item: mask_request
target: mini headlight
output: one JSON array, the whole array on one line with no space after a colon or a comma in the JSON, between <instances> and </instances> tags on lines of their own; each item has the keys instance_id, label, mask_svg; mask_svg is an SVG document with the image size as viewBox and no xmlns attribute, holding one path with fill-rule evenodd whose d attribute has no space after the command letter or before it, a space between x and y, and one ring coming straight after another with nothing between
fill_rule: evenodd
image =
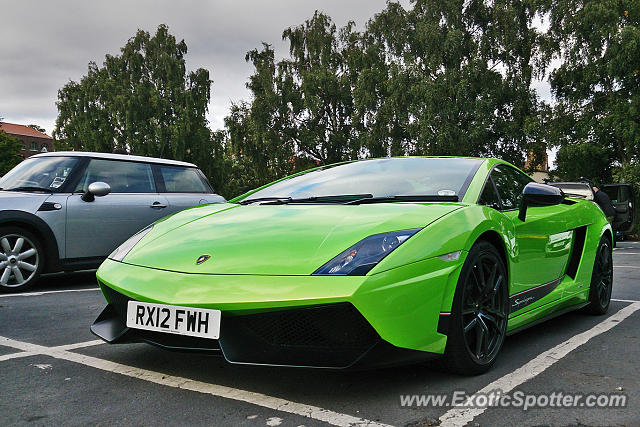
<instances>
[{"instance_id":1,"label":"mini headlight","mask_svg":"<svg viewBox=\"0 0 640 427\"><path fill-rule=\"evenodd\" d=\"M153 225L150 225L137 233L131 237L122 244L111 253L108 257L110 259L121 262L126 256L133 248L153 227Z\"/></svg>"},{"instance_id":2,"label":"mini headlight","mask_svg":"<svg viewBox=\"0 0 640 427\"><path fill-rule=\"evenodd\" d=\"M314 272L313 275L364 275L369 271L386 256L420 229L413 229L372 235L362 240L337 256Z\"/></svg>"}]
</instances>

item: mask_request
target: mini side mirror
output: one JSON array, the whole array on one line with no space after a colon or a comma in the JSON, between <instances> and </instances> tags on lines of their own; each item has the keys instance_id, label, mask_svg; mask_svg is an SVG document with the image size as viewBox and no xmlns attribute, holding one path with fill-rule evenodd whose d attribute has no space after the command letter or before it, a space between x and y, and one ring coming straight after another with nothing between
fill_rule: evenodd
<instances>
[{"instance_id":1,"label":"mini side mirror","mask_svg":"<svg viewBox=\"0 0 640 427\"><path fill-rule=\"evenodd\" d=\"M557 205L563 202L565 198L564 192L560 189L556 187L544 184L536 183L533 182L526 185L522 194L522 200L520 205L518 218L522 221L525 221L526 213L528 206L548 206Z\"/></svg>"},{"instance_id":2,"label":"mini side mirror","mask_svg":"<svg viewBox=\"0 0 640 427\"><path fill-rule=\"evenodd\" d=\"M89 185L87 190L81 197L81 199L86 202L93 202L95 199L95 197L101 197L105 196L110 193L111 189L107 183L103 182L94 182Z\"/></svg>"}]
</instances>

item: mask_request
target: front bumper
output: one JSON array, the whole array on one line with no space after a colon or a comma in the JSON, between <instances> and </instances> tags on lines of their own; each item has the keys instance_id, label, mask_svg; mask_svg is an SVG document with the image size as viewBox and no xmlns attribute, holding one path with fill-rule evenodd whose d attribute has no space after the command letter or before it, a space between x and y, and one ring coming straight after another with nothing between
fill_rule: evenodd
<instances>
[{"instance_id":1,"label":"front bumper","mask_svg":"<svg viewBox=\"0 0 640 427\"><path fill-rule=\"evenodd\" d=\"M92 326L93 333L111 343L143 341L171 349L204 351L223 355L229 362L274 365L338 368L379 366L420 360L444 353L446 336L437 332L440 312L450 306L450 286L455 289L457 263L444 262L437 257L369 276L358 277L205 275L180 273L153 269L107 260L98 271L98 279L109 305ZM207 340L125 328L126 304L129 299L165 304L218 309L222 311L220 340Z\"/></svg>"},{"instance_id":2,"label":"front bumper","mask_svg":"<svg viewBox=\"0 0 640 427\"><path fill-rule=\"evenodd\" d=\"M110 297L110 302L90 328L93 333L108 342L113 343L145 342L171 350L192 351L221 355L230 363L339 369L354 368L366 368L421 361L430 358L432 353L397 348L383 341L351 304L341 303L273 311L236 316L224 315L221 324L221 339L215 340L126 328L126 309L129 298L103 285L103 292Z\"/></svg>"}]
</instances>

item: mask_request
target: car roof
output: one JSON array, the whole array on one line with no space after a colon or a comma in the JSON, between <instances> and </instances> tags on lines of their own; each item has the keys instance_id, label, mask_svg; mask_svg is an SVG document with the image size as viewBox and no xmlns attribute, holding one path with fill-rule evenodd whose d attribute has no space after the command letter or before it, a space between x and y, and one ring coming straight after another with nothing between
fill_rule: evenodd
<instances>
[{"instance_id":1,"label":"car roof","mask_svg":"<svg viewBox=\"0 0 640 427\"><path fill-rule=\"evenodd\" d=\"M556 182L550 181L549 180L548 185L580 185L584 186L589 187L589 182L579 181Z\"/></svg>"},{"instance_id":2,"label":"car roof","mask_svg":"<svg viewBox=\"0 0 640 427\"><path fill-rule=\"evenodd\" d=\"M140 162L178 166L190 167L197 168L197 166L191 163L173 160L159 158L131 155L93 152L71 151L56 151L54 152L42 153L31 156L30 158L49 157L58 157L62 156L67 157L86 157L100 159L129 161Z\"/></svg>"}]
</instances>

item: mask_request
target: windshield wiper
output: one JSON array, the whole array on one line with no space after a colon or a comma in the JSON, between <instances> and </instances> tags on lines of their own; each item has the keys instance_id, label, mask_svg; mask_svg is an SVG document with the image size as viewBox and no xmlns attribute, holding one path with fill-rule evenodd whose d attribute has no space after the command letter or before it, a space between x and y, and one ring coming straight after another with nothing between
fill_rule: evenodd
<instances>
[{"instance_id":1,"label":"windshield wiper","mask_svg":"<svg viewBox=\"0 0 640 427\"><path fill-rule=\"evenodd\" d=\"M281 198L263 203L265 205L275 205L295 203L342 203L347 204L352 201L370 198L374 198L372 194L345 194L341 195L312 196L305 198Z\"/></svg>"},{"instance_id":2,"label":"windshield wiper","mask_svg":"<svg viewBox=\"0 0 640 427\"><path fill-rule=\"evenodd\" d=\"M458 195L405 195L385 196L375 197L371 194L345 194L341 195L313 196L306 198L276 197L267 197L242 200L238 203L243 205L260 202L265 202L261 205L278 205L296 203L339 203L347 205L395 202L459 202Z\"/></svg>"},{"instance_id":3,"label":"windshield wiper","mask_svg":"<svg viewBox=\"0 0 640 427\"><path fill-rule=\"evenodd\" d=\"M19 187L16 187L4 189L0 189L6 191L23 191L27 192L36 191L40 191L44 192L53 193L53 190L52 190L48 188L33 186L23 186Z\"/></svg>"},{"instance_id":4,"label":"windshield wiper","mask_svg":"<svg viewBox=\"0 0 640 427\"><path fill-rule=\"evenodd\" d=\"M458 202L459 200L457 195L396 195L394 196L388 196L364 198L351 201L344 203L348 205L380 203L395 202Z\"/></svg>"},{"instance_id":5,"label":"windshield wiper","mask_svg":"<svg viewBox=\"0 0 640 427\"><path fill-rule=\"evenodd\" d=\"M269 201L287 200L292 198L288 197L263 197L261 198L246 199L238 202L241 205L247 205L253 203Z\"/></svg>"}]
</instances>

